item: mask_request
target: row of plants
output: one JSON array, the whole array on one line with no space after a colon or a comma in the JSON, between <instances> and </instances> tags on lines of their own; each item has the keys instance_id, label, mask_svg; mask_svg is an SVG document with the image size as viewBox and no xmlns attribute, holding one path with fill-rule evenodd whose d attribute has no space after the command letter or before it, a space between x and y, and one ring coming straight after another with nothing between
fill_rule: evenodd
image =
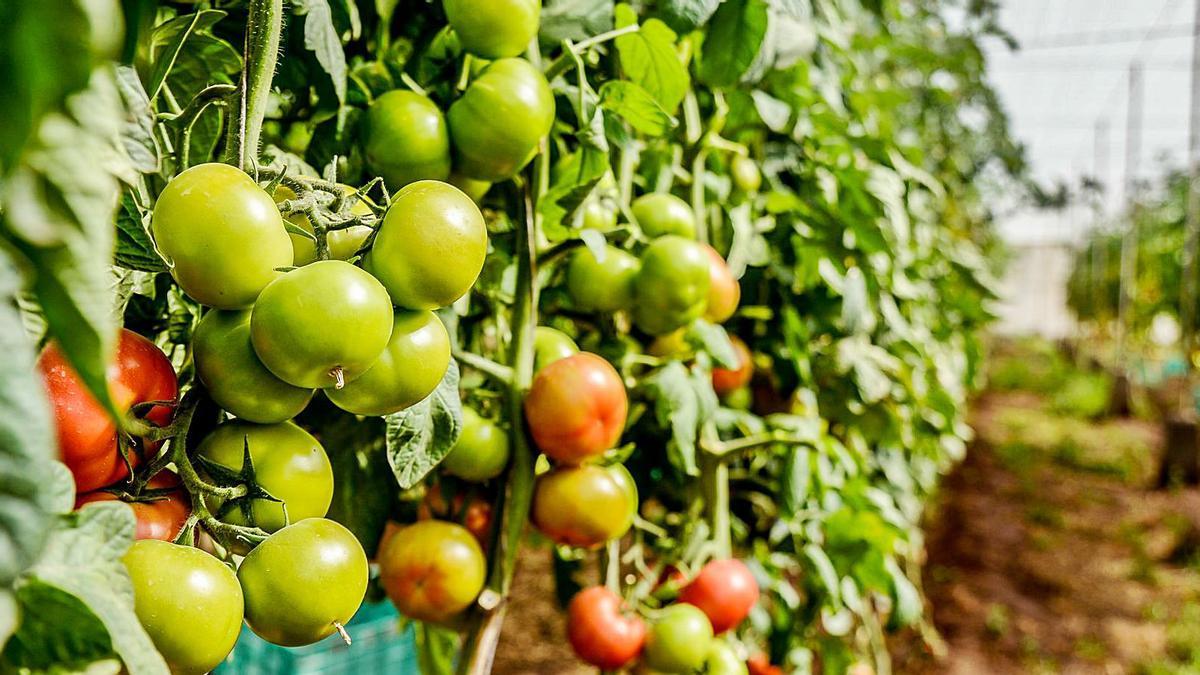
<instances>
[{"instance_id":1,"label":"row of plants","mask_svg":"<svg viewBox=\"0 0 1200 675\"><path fill-rule=\"evenodd\" d=\"M416 628L423 672L489 672L496 654L522 546L552 549L567 633L578 658L601 669L681 673L886 671L886 632L925 625L919 579L922 504L970 439L963 404L977 378L993 280L985 254L993 246L980 186L1022 172L1021 154L984 76L983 37L997 32L993 4L839 0L665 0L627 4L604 0L298 0L52 1L5 6L0 71L12 121L0 134L0 220L3 236L0 409L2 668L38 672L118 661L131 673L208 672L229 655L243 622L264 640L291 648L341 633L366 596L386 595Z\"/></svg>"}]
</instances>

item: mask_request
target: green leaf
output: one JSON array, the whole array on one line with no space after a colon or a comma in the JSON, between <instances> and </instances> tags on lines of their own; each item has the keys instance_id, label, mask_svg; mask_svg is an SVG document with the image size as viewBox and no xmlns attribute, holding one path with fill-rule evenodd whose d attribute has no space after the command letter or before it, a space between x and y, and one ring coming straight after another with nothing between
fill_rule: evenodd
<instances>
[{"instance_id":1,"label":"green leaf","mask_svg":"<svg viewBox=\"0 0 1200 675\"><path fill-rule=\"evenodd\" d=\"M185 43L194 36L198 44L217 22L227 14L223 11L210 9L175 17L155 28L151 36L149 50L154 68L146 88L151 101L156 100L167 78L174 70L182 57L186 59L188 53L201 52L204 48L202 44L191 45L188 50L184 50Z\"/></svg>"},{"instance_id":2,"label":"green leaf","mask_svg":"<svg viewBox=\"0 0 1200 675\"><path fill-rule=\"evenodd\" d=\"M565 39L577 41L603 33L612 29L614 22L614 0L547 0L543 4L540 17L539 40L543 43L556 46Z\"/></svg>"},{"instance_id":3,"label":"green leaf","mask_svg":"<svg viewBox=\"0 0 1200 675\"><path fill-rule=\"evenodd\" d=\"M888 624L889 628L896 629L909 626L919 620L923 613L924 608L921 596L918 590L896 562L893 557L889 556L885 558L885 567L891 579L891 593L893 601L893 611L889 618Z\"/></svg>"},{"instance_id":4,"label":"green leaf","mask_svg":"<svg viewBox=\"0 0 1200 675\"><path fill-rule=\"evenodd\" d=\"M769 5L764 0L725 0L714 15L702 47L698 73L700 79L714 87L734 86L755 62L767 35L770 19Z\"/></svg>"},{"instance_id":5,"label":"green leaf","mask_svg":"<svg viewBox=\"0 0 1200 675\"><path fill-rule=\"evenodd\" d=\"M444 378L435 391L422 401L407 409L385 417L387 458L398 483L402 489L409 489L423 479L449 452L457 441L462 429L462 407L458 392L459 370L456 362L452 360Z\"/></svg>"},{"instance_id":6,"label":"green leaf","mask_svg":"<svg viewBox=\"0 0 1200 675\"><path fill-rule=\"evenodd\" d=\"M728 335L723 327L703 320L697 320L689 326L687 336L688 341L708 353L719 366L732 369L740 367L738 356Z\"/></svg>"},{"instance_id":7,"label":"green leaf","mask_svg":"<svg viewBox=\"0 0 1200 675\"><path fill-rule=\"evenodd\" d=\"M791 107L785 102L774 97L767 93L760 90L754 90L751 94L755 109L763 122L768 128L777 133L787 133L792 114Z\"/></svg>"},{"instance_id":8,"label":"green leaf","mask_svg":"<svg viewBox=\"0 0 1200 675\"><path fill-rule=\"evenodd\" d=\"M700 426L714 414L719 406L708 373L690 372L681 362L673 361L664 367L645 384L653 399L656 418L660 425L671 430L671 440L668 444L668 454L673 465L685 474L694 476L699 474L696 458L697 449L696 445Z\"/></svg>"},{"instance_id":9,"label":"green leaf","mask_svg":"<svg viewBox=\"0 0 1200 675\"><path fill-rule=\"evenodd\" d=\"M782 474L781 497L782 504L788 513L795 514L804 509L809 496L811 484L811 468L810 463L811 449L801 446L790 448L786 457Z\"/></svg>"},{"instance_id":10,"label":"green leaf","mask_svg":"<svg viewBox=\"0 0 1200 675\"><path fill-rule=\"evenodd\" d=\"M0 475L5 477L0 483L0 552L0 590L8 589L20 573L33 562L44 542L53 502L45 492L56 450L52 419L43 386L36 373L34 347L26 335L15 302L18 282L12 262L0 248Z\"/></svg>"},{"instance_id":11,"label":"green leaf","mask_svg":"<svg viewBox=\"0 0 1200 675\"><path fill-rule=\"evenodd\" d=\"M868 334L874 331L877 323L876 316L871 306L865 277L859 267L851 267L845 274L842 291L843 300L842 305L842 321L846 331L852 334Z\"/></svg>"},{"instance_id":12,"label":"green leaf","mask_svg":"<svg viewBox=\"0 0 1200 675\"><path fill-rule=\"evenodd\" d=\"M376 12L380 18L380 22L385 25L389 24L392 16L400 0L375 0L375 6Z\"/></svg>"},{"instance_id":13,"label":"green leaf","mask_svg":"<svg viewBox=\"0 0 1200 675\"><path fill-rule=\"evenodd\" d=\"M621 66L629 80L640 86L652 95L668 114L675 114L690 85L690 78L675 48L676 34L660 20L648 19L637 32L621 36L615 39ZM628 5L621 4L616 7L616 24L618 28L635 24L637 16Z\"/></svg>"},{"instance_id":14,"label":"green leaf","mask_svg":"<svg viewBox=\"0 0 1200 675\"><path fill-rule=\"evenodd\" d=\"M556 242L567 238L572 234L567 224L570 218L591 193L594 187L609 170L608 151L597 149L589 145L583 145L580 151L567 155L559 162L550 188L538 204L538 210L543 218L542 228L549 241Z\"/></svg>"},{"instance_id":15,"label":"green leaf","mask_svg":"<svg viewBox=\"0 0 1200 675\"><path fill-rule=\"evenodd\" d=\"M655 14L678 33L683 34L688 33L708 22L721 4L723 0L662 0L655 5Z\"/></svg>"},{"instance_id":16,"label":"green leaf","mask_svg":"<svg viewBox=\"0 0 1200 675\"><path fill-rule=\"evenodd\" d=\"M631 82L620 80L614 80L602 84L600 91L600 106L620 116L638 131L649 136L661 136L678 125L677 120L663 109L659 102L640 86Z\"/></svg>"},{"instance_id":17,"label":"green leaf","mask_svg":"<svg viewBox=\"0 0 1200 675\"><path fill-rule=\"evenodd\" d=\"M121 559L132 543L136 522L132 509L126 503L106 502L92 505L85 509L61 518L60 526L51 533L43 555L23 580L22 584L38 582L56 588L77 598L98 618L108 632L114 650L132 675L167 675L167 666L140 625L133 609L133 588ZM71 640L71 630L61 630L56 633L58 640ZM37 608L27 608L26 612L34 612Z\"/></svg>"},{"instance_id":18,"label":"green leaf","mask_svg":"<svg viewBox=\"0 0 1200 675\"><path fill-rule=\"evenodd\" d=\"M25 609L18 629L5 646L0 658L0 670L12 672L23 668L43 672L64 669L73 672L84 672L89 665L102 661L110 661L119 669L109 634L96 614L77 596L49 584L33 581L23 585L16 593L15 601Z\"/></svg>"},{"instance_id":19,"label":"green leaf","mask_svg":"<svg viewBox=\"0 0 1200 675\"><path fill-rule=\"evenodd\" d=\"M120 209L117 214L116 222L117 234L114 259L117 265L129 269L150 272L165 272L169 269L156 251L147 230L150 212L143 214L130 193L126 192L122 197Z\"/></svg>"},{"instance_id":20,"label":"green leaf","mask_svg":"<svg viewBox=\"0 0 1200 675\"><path fill-rule=\"evenodd\" d=\"M133 168L142 173L154 173L158 171L160 163L159 152L154 133L154 118L149 99L135 70L128 66L118 66L116 73L116 81L126 115L121 135L124 148Z\"/></svg>"},{"instance_id":21,"label":"green leaf","mask_svg":"<svg viewBox=\"0 0 1200 675\"><path fill-rule=\"evenodd\" d=\"M346 98L347 74L346 60L341 41L333 24L332 12L327 0L294 0L292 9L296 14L305 16L304 25L304 43L306 48L313 52L321 66L329 76L334 88L339 104L344 103Z\"/></svg>"},{"instance_id":22,"label":"green leaf","mask_svg":"<svg viewBox=\"0 0 1200 675\"><path fill-rule=\"evenodd\" d=\"M835 606L840 605L840 586L838 574L832 562L824 550L815 544L804 545L803 551L804 555L814 567L816 574L816 579L820 581L831 598L831 604Z\"/></svg>"}]
</instances>

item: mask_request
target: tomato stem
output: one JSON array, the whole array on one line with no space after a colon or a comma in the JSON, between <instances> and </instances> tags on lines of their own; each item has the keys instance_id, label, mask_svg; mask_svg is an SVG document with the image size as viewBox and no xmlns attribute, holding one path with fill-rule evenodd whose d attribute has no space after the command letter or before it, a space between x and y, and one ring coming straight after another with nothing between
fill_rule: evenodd
<instances>
[{"instance_id":1,"label":"tomato stem","mask_svg":"<svg viewBox=\"0 0 1200 675\"><path fill-rule=\"evenodd\" d=\"M263 120L265 115L280 47L283 16L283 0L250 0L249 5L244 53L244 65L240 85L241 93L236 124L230 125L227 147L231 160L244 170L248 170L254 165L257 158Z\"/></svg>"}]
</instances>

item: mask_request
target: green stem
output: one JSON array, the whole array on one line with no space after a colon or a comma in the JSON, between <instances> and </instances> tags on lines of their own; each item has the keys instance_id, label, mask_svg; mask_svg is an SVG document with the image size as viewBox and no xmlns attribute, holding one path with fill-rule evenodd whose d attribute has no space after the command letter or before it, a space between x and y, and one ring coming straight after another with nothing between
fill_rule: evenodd
<instances>
[{"instance_id":1,"label":"green stem","mask_svg":"<svg viewBox=\"0 0 1200 675\"><path fill-rule=\"evenodd\" d=\"M232 158L242 170L249 170L257 159L262 125L264 119L280 48L283 14L283 0L250 0L244 53L245 61L242 76L238 123L230 125L229 147L232 151Z\"/></svg>"},{"instance_id":2,"label":"green stem","mask_svg":"<svg viewBox=\"0 0 1200 675\"><path fill-rule=\"evenodd\" d=\"M704 490L705 504L713 534L713 539L718 557L727 558L732 557L732 544L729 508L729 469L723 458L705 455L701 460L702 483Z\"/></svg>"},{"instance_id":3,"label":"green stem","mask_svg":"<svg viewBox=\"0 0 1200 675\"><path fill-rule=\"evenodd\" d=\"M512 381L514 372L512 368L496 362L483 356L468 351L455 349L453 355L457 360L468 366L481 372L502 384L507 385Z\"/></svg>"}]
</instances>

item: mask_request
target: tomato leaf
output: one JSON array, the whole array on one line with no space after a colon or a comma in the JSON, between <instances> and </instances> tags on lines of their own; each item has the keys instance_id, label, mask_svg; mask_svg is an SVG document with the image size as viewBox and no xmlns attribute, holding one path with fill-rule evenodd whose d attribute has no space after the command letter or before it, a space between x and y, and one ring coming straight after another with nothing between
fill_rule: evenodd
<instances>
[{"instance_id":1,"label":"tomato leaf","mask_svg":"<svg viewBox=\"0 0 1200 675\"><path fill-rule=\"evenodd\" d=\"M564 39L578 41L611 30L614 22L614 0L547 0L542 6L540 19L539 40L547 45L557 45Z\"/></svg>"},{"instance_id":2,"label":"tomato leaf","mask_svg":"<svg viewBox=\"0 0 1200 675\"><path fill-rule=\"evenodd\" d=\"M661 136L678 125L677 120L663 109L659 102L640 86L631 82L620 80L614 80L602 84L600 91L600 106L620 116L638 131L651 136Z\"/></svg>"},{"instance_id":3,"label":"tomato leaf","mask_svg":"<svg viewBox=\"0 0 1200 675\"><path fill-rule=\"evenodd\" d=\"M135 70L128 66L118 66L116 73L116 81L126 115L121 132L121 137L125 151L133 168L143 173L154 173L158 171L160 163L159 151L154 134L154 118L149 99Z\"/></svg>"},{"instance_id":4,"label":"tomato leaf","mask_svg":"<svg viewBox=\"0 0 1200 675\"><path fill-rule=\"evenodd\" d=\"M407 409L385 417L387 458L398 483L402 489L408 489L420 482L449 453L462 431L462 406L458 391L459 373L458 363L452 360L442 381L430 396Z\"/></svg>"},{"instance_id":5,"label":"tomato leaf","mask_svg":"<svg viewBox=\"0 0 1200 675\"><path fill-rule=\"evenodd\" d=\"M15 595L15 602L26 609L22 614L19 628L0 654L0 670L15 672L23 668L38 672L54 672L63 669L73 672L85 672L92 663L105 662L116 672L120 669L109 634L98 617L81 599L53 585L34 580L22 585Z\"/></svg>"},{"instance_id":6,"label":"tomato leaf","mask_svg":"<svg viewBox=\"0 0 1200 675\"><path fill-rule=\"evenodd\" d=\"M654 401L654 411L659 424L671 430L671 438L667 448L670 461L678 469L688 475L699 475L699 470L696 459L696 446L700 425L712 416L719 405L707 372L691 371L678 361L672 361L649 380L646 385Z\"/></svg>"},{"instance_id":7,"label":"tomato leaf","mask_svg":"<svg viewBox=\"0 0 1200 675\"><path fill-rule=\"evenodd\" d=\"M763 0L726 0L714 14L702 48L698 72L700 79L715 87L734 86L756 61L768 32L770 20L769 5Z\"/></svg>"},{"instance_id":8,"label":"tomato leaf","mask_svg":"<svg viewBox=\"0 0 1200 675\"><path fill-rule=\"evenodd\" d=\"M727 333L723 327L703 320L697 320L689 326L687 336L688 341L708 353L718 365L726 368L735 369L740 366L737 354Z\"/></svg>"},{"instance_id":9,"label":"tomato leaf","mask_svg":"<svg viewBox=\"0 0 1200 675\"><path fill-rule=\"evenodd\" d=\"M155 249L147 230L149 211L143 214L130 193L126 192L122 197L121 206L116 218L116 228L115 261L118 266L128 269L149 272L165 272L168 268Z\"/></svg>"},{"instance_id":10,"label":"tomato leaf","mask_svg":"<svg viewBox=\"0 0 1200 675\"><path fill-rule=\"evenodd\" d=\"M721 4L723 0L662 0L656 4L656 14L676 32L682 34L690 32L708 22Z\"/></svg>"},{"instance_id":11,"label":"tomato leaf","mask_svg":"<svg viewBox=\"0 0 1200 675\"><path fill-rule=\"evenodd\" d=\"M304 25L304 46L314 53L318 62L330 78L339 104L344 103L346 98L347 78L347 68L342 43L333 24L332 12L327 0L295 0L292 7L295 14L305 16Z\"/></svg>"},{"instance_id":12,"label":"tomato leaf","mask_svg":"<svg viewBox=\"0 0 1200 675\"><path fill-rule=\"evenodd\" d=\"M50 533L43 555L18 584L18 599L32 583L52 587L79 600L94 616L108 633L112 649L132 675L165 675L168 671L166 664L139 623L133 608L133 588L121 558L133 542L136 520L130 506L119 502L107 502L89 506L81 511L60 517L59 525ZM43 654L71 653L76 647L74 632L52 625L49 633L37 636L50 642L51 647L37 651ZM22 644L23 625L11 642ZM38 613L39 607L28 607L26 614ZM94 632L87 646L95 648Z\"/></svg>"},{"instance_id":13,"label":"tomato leaf","mask_svg":"<svg viewBox=\"0 0 1200 675\"><path fill-rule=\"evenodd\" d=\"M669 115L675 113L687 92L690 82L690 78L675 48L676 34L659 19L647 19L637 32L620 36L615 40L621 66L629 80L640 86L652 95ZM628 5L622 4L616 7L616 24L619 28L636 24L636 14Z\"/></svg>"}]
</instances>

